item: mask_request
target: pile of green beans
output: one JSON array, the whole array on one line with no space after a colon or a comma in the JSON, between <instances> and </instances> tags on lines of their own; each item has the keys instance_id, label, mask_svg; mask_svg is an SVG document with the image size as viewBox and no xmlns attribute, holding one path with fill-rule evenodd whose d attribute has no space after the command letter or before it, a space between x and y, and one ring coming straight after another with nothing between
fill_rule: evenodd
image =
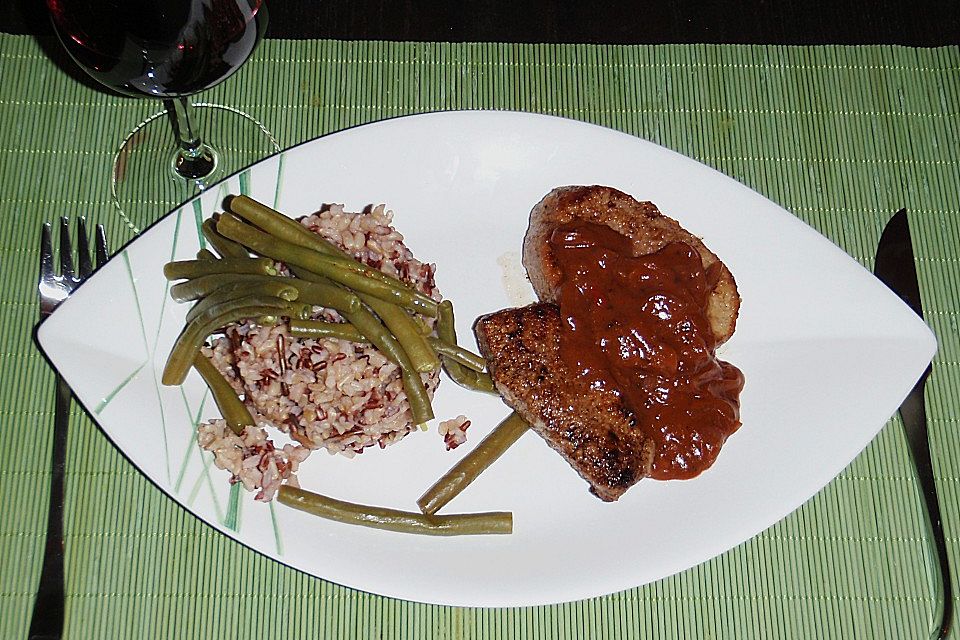
<instances>
[{"instance_id":1,"label":"pile of green beans","mask_svg":"<svg viewBox=\"0 0 960 640\"><path fill-rule=\"evenodd\" d=\"M358 261L297 222L245 196L230 196L223 202L227 211L203 222L200 228L209 248L200 249L195 260L172 261L164 266L165 277L174 282L169 293L177 302L196 302L186 316L187 323L172 349L161 377L164 385L181 385L190 367L195 368L207 384L228 426L239 435L254 422L252 415L226 379L199 351L209 336L229 324L251 319L264 325L286 319L291 337L330 338L371 344L398 367L415 424L423 425L435 416L421 375L442 366L452 380L471 390L497 394L483 358L457 345L453 307L449 301L437 302L407 284ZM439 516L433 514L468 485L526 430L526 423L513 415L428 491L419 503L422 514L351 504L284 485L277 496L281 503L334 520L398 531L436 535L511 533L512 514L498 513ZM313 306L335 309L347 322L336 323L311 320ZM278 276L278 263L284 264L296 277ZM423 317L436 318L435 332Z\"/></svg>"}]
</instances>

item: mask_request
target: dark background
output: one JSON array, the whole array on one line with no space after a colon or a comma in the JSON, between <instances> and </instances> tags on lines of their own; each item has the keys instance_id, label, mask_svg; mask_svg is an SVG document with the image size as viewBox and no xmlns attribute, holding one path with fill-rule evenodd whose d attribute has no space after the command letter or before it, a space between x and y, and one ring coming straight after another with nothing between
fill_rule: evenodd
<instances>
[{"instance_id":1,"label":"dark background","mask_svg":"<svg viewBox=\"0 0 960 640\"><path fill-rule=\"evenodd\" d=\"M925 0L756 0L665 0L658 2L530 0L451 0L430 2L413 0L267 0L270 12L269 38L382 39L386 40L463 42L468 41L591 43L899 44L917 46L960 45L960 0L931 1ZM0 0L0 32L43 35L49 32L43 0Z\"/></svg>"}]
</instances>

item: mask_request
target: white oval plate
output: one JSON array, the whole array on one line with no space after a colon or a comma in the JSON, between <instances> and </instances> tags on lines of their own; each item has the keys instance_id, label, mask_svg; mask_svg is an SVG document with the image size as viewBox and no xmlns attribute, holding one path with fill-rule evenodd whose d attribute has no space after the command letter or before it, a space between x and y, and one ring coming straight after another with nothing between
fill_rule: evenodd
<instances>
[{"instance_id":1,"label":"white oval plate","mask_svg":"<svg viewBox=\"0 0 960 640\"><path fill-rule=\"evenodd\" d=\"M651 582L698 564L754 536L800 506L844 468L887 422L936 351L936 340L921 320L867 271L829 241L773 203L717 171L661 147L620 132L561 118L510 112L447 112L406 117L370 124L317 139L260 162L170 214L127 246L39 328L39 343L110 439L160 488L208 524L257 551L316 576L375 593L422 602L470 606L540 605L601 595ZM251 494L228 487L227 473L216 469L194 444L194 422L217 414L194 373L182 389L160 387L157 378L187 309L170 301L160 267L170 258L189 258L199 249L196 218L212 213L225 193L244 191L290 215L303 215L333 201L356 211L369 204L386 203L416 256L436 264L438 287L457 305L459 336L473 347L471 325L477 315L534 301L520 265L520 250L531 207L553 187L569 184L605 184L652 202L704 240L735 274L743 300L738 329L720 355L745 371L741 429L728 442L714 467L692 481L640 482L616 503L606 504L593 497L577 474L534 433L529 433L448 508L453 511L512 510L516 529L510 536L435 538L385 532L325 521L285 507L254 502ZM299 473L303 487L347 500L414 510L416 498L509 411L498 399L470 393L444 380L434 405L439 420L465 414L473 421L467 445L447 453L437 432L416 433L386 450L371 449L352 460L316 452Z\"/></svg>"}]
</instances>

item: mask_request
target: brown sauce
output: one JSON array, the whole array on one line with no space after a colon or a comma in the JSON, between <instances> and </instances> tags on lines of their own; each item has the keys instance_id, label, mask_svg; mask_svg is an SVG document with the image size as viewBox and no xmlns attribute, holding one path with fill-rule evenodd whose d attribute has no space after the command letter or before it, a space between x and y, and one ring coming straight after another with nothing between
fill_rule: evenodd
<instances>
[{"instance_id":1,"label":"brown sauce","mask_svg":"<svg viewBox=\"0 0 960 640\"><path fill-rule=\"evenodd\" d=\"M699 252L685 243L673 242L652 254L634 257L630 239L603 225L581 222L556 228L549 240L552 255L563 275L558 299L562 322L559 356L573 375L588 385L616 391L636 419L636 426L657 443L651 477L664 480L693 478L712 465L727 437L739 428L739 394L743 386L743 375L735 366L717 359L715 339L706 315L707 301L718 274L705 270Z\"/></svg>"}]
</instances>

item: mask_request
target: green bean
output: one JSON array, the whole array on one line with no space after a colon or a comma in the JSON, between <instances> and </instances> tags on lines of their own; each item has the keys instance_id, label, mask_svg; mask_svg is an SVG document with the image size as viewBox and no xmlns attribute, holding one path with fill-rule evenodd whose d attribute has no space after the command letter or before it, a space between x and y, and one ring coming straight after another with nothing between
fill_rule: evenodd
<instances>
[{"instance_id":1,"label":"green bean","mask_svg":"<svg viewBox=\"0 0 960 640\"><path fill-rule=\"evenodd\" d=\"M206 261L211 261L219 259L215 254L208 250L203 248L197 252L196 257L197 260Z\"/></svg>"},{"instance_id":2,"label":"green bean","mask_svg":"<svg viewBox=\"0 0 960 640\"><path fill-rule=\"evenodd\" d=\"M486 362L482 357L454 344L450 344L436 337L429 337L426 339L437 353L466 367L475 372L482 372L486 366Z\"/></svg>"},{"instance_id":3,"label":"green bean","mask_svg":"<svg viewBox=\"0 0 960 640\"><path fill-rule=\"evenodd\" d=\"M311 320L291 320L289 324L290 334L296 337L311 338L335 338L358 343L369 343L351 324ZM427 338L430 345L440 354L450 358L474 371L482 372L485 361L479 356L457 346L452 346L435 337L431 336Z\"/></svg>"},{"instance_id":4,"label":"green bean","mask_svg":"<svg viewBox=\"0 0 960 640\"><path fill-rule=\"evenodd\" d=\"M248 222L283 241L306 248L312 249L327 256L327 260L334 265L381 281L394 287L402 287L416 296L416 304L426 309L426 314L433 317L436 304L432 299L416 290L413 286L354 259L349 254L321 236L313 232L298 222L257 201L245 196L230 196L225 202L225 207Z\"/></svg>"},{"instance_id":5,"label":"green bean","mask_svg":"<svg viewBox=\"0 0 960 640\"><path fill-rule=\"evenodd\" d=\"M221 234L247 247L256 253L284 262L289 266L302 268L342 284L359 293L365 293L429 316L435 316L437 303L427 296L411 289L401 282L390 283L371 275L340 266L338 259L272 236L244 222L230 214L223 214L216 227ZM381 273L372 269L370 273Z\"/></svg>"},{"instance_id":6,"label":"green bean","mask_svg":"<svg viewBox=\"0 0 960 640\"><path fill-rule=\"evenodd\" d=\"M214 274L226 273L235 274L247 274L276 275L276 270L272 260L265 258L226 258L214 261L200 260L192 260L169 262L164 267L164 275L168 280L187 279Z\"/></svg>"},{"instance_id":7,"label":"green bean","mask_svg":"<svg viewBox=\"0 0 960 640\"><path fill-rule=\"evenodd\" d=\"M418 499L417 503L424 514L432 515L458 495L528 430L529 426L517 413L511 413L472 450L446 473Z\"/></svg>"},{"instance_id":8,"label":"green bean","mask_svg":"<svg viewBox=\"0 0 960 640\"><path fill-rule=\"evenodd\" d=\"M500 395L490 375L484 372L478 372L468 369L463 371L463 376L458 383L468 389L493 395Z\"/></svg>"},{"instance_id":9,"label":"green bean","mask_svg":"<svg viewBox=\"0 0 960 640\"><path fill-rule=\"evenodd\" d=\"M369 266L347 255L340 255L324 254L323 260L338 268L381 281L386 284L407 291L416 296L426 305L433 307L436 303L435 301L416 290L410 285L379 270Z\"/></svg>"},{"instance_id":10,"label":"green bean","mask_svg":"<svg viewBox=\"0 0 960 640\"><path fill-rule=\"evenodd\" d=\"M506 534L512 533L512 514L508 512L494 512L440 516L431 516L388 508L362 505L339 500L287 485L282 485L277 496L280 503L317 516L339 522L404 533L451 536L456 535Z\"/></svg>"},{"instance_id":11,"label":"green bean","mask_svg":"<svg viewBox=\"0 0 960 640\"><path fill-rule=\"evenodd\" d=\"M177 301L186 301L190 299L206 299L212 297L237 297L238 293L250 290L283 290L284 295L278 296L288 300L296 300L299 295L299 290L295 285L298 281L291 278L282 278L278 276L262 276L250 274L238 274L234 276L227 274L214 274L209 276L204 276L179 283L171 288L172 296L175 289L179 297L174 296ZM183 290L191 297L183 297ZM179 289L184 286L190 289Z\"/></svg>"},{"instance_id":12,"label":"green bean","mask_svg":"<svg viewBox=\"0 0 960 640\"><path fill-rule=\"evenodd\" d=\"M470 370L451 357L443 355L442 360L444 369L453 381L459 385L471 390L497 395L498 393L489 374ZM454 313L452 303L448 300L444 300L439 304L436 328L439 338L445 343L453 346L457 345Z\"/></svg>"},{"instance_id":13,"label":"green bean","mask_svg":"<svg viewBox=\"0 0 960 640\"><path fill-rule=\"evenodd\" d=\"M208 218L201 224L201 231L204 237L208 242L223 258L249 258L249 252L242 246L230 240L219 234L216 230L216 221L212 218Z\"/></svg>"},{"instance_id":14,"label":"green bean","mask_svg":"<svg viewBox=\"0 0 960 640\"><path fill-rule=\"evenodd\" d=\"M401 367L408 369L413 372L413 367L396 338L389 333L377 317L363 304L358 311L343 315L366 340L373 344L387 359Z\"/></svg>"},{"instance_id":15,"label":"green bean","mask_svg":"<svg viewBox=\"0 0 960 640\"><path fill-rule=\"evenodd\" d=\"M489 376L482 371L486 362L479 356L467 350L434 337L427 337L427 341L431 348L441 355L451 360L453 364L466 366L468 370L461 369L458 373L463 385L475 390L497 394ZM351 325L343 323L335 323L311 320L290 321L290 333L296 337L313 338L335 338L360 343L369 342Z\"/></svg>"},{"instance_id":16,"label":"green bean","mask_svg":"<svg viewBox=\"0 0 960 640\"><path fill-rule=\"evenodd\" d=\"M212 308L186 325L174 345L167 360L161 379L163 385L176 386L183 382L196 354L208 336L216 330L232 322L249 318L254 318L265 315L277 315L278 307L287 313L292 313L286 305L292 304L273 298L277 304L246 306L236 306L237 301Z\"/></svg>"},{"instance_id":17,"label":"green bean","mask_svg":"<svg viewBox=\"0 0 960 640\"><path fill-rule=\"evenodd\" d=\"M470 389L498 395L490 377L482 371L485 361L479 356L467 350L434 337L427 338L431 347L444 357L446 368L450 364L466 366L458 369L458 383ZM289 326L290 334L296 337L311 338L335 338L357 343L370 343L367 339L350 324L308 320L291 320Z\"/></svg>"},{"instance_id":18,"label":"green bean","mask_svg":"<svg viewBox=\"0 0 960 640\"><path fill-rule=\"evenodd\" d=\"M207 296L191 308L184 319L188 322L213 307L235 298L257 295L272 296L287 301L292 301L297 299L299 292L297 288L283 282L281 278L266 278L249 283L240 283L224 287Z\"/></svg>"},{"instance_id":19,"label":"green bean","mask_svg":"<svg viewBox=\"0 0 960 640\"><path fill-rule=\"evenodd\" d=\"M284 309L288 318L295 319L307 319L312 315L313 309L313 305L299 300L287 302Z\"/></svg>"},{"instance_id":20,"label":"green bean","mask_svg":"<svg viewBox=\"0 0 960 640\"><path fill-rule=\"evenodd\" d=\"M420 315L412 315L412 317L417 326L419 333L424 336L429 336L434 333L433 327L428 324L424 318Z\"/></svg>"},{"instance_id":21,"label":"green bean","mask_svg":"<svg viewBox=\"0 0 960 640\"><path fill-rule=\"evenodd\" d=\"M338 247L321 236L311 231L298 222L257 201L241 194L240 196L230 196L225 200L224 205L228 210L271 235L290 243L309 248L328 255L344 256L347 254Z\"/></svg>"},{"instance_id":22,"label":"green bean","mask_svg":"<svg viewBox=\"0 0 960 640\"><path fill-rule=\"evenodd\" d=\"M400 367L400 375L415 424L421 425L433 419L433 408L426 388L402 346L366 305L361 304L357 311L341 311L343 316L365 339L373 344L386 359ZM303 278L322 283L328 282L323 276L308 272L298 272Z\"/></svg>"},{"instance_id":23,"label":"green bean","mask_svg":"<svg viewBox=\"0 0 960 640\"><path fill-rule=\"evenodd\" d=\"M187 302L205 297L225 287L238 286L260 281L269 277L252 274L238 274L220 273L197 277L174 285L170 289L171 297L178 302Z\"/></svg>"},{"instance_id":24,"label":"green bean","mask_svg":"<svg viewBox=\"0 0 960 640\"><path fill-rule=\"evenodd\" d=\"M289 332L291 336L303 338L333 338L358 343L370 343L352 324L309 320L290 320L289 325Z\"/></svg>"},{"instance_id":25,"label":"green bean","mask_svg":"<svg viewBox=\"0 0 960 640\"><path fill-rule=\"evenodd\" d=\"M194 357L192 365L205 381L219 410L228 427L238 436L242 436L246 426L254 426L255 422L249 411L226 379L207 357L198 352Z\"/></svg>"},{"instance_id":26,"label":"green bean","mask_svg":"<svg viewBox=\"0 0 960 640\"><path fill-rule=\"evenodd\" d=\"M339 311L354 310L361 304L355 295L344 289L331 284L325 285L308 281L304 279L275 276L263 276L251 274L211 274L176 284L169 290L173 299L179 302L185 302L240 289L271 283L294 289L298 292L297 300L301 302L335 309Z\"/></svg>"},{"instance_id":27,"label":"green bean","mask_svg":"<svg viewBox=\"0 0 960 640\"><path fill-rule=\"evenodd\" d=\"M452 304L449 300L443 300L438 306L438 312L436 326L436 331L439 338L448 344L453 345L457 345L454 310ZM449 358L445 357L443 361L444 368L450 377L456 381L463 376L463 369L460 363Z\"/></svg>"},{"instance_id":28,"label":"green bean","mask_svg":"<svg viewBox=\"0 0 960 640\"><path fill-rule=\"evenodd\" d=\"M434 413L431 401L419 373L401 367L401 378L407 397L408 402L410 406L413 423L423 430L427 429L426 423L434 418Z\"/></svg>"},{"instance_id":29,"label":"green bean","mask_svg":"<svg viewBox=\"0 0 960 640\"><path fill-rule=\"evenodd\" d=\"M350 258L340 258L333 256L325 256L324 261L329 264L329 269L340 268L347 272L352 272L357 275L379 281L383 286L376 289L370 294L389 302L408 308L412 311L431 317L436 317L437 302L428 296L420 292L410 285Z\"/></svg>"},{"instance_id":30,"label":"green bean","mask_svg":"<svg viewBox=\"0 0 960 640\"><path fill-rule=\"evenodd\" d=\"M313 305L336 309L342 313L355 311L361 307L361 300L350 291L327 282L315 282L302 278L283 278L282 281L297 289L300 296L297 300Z\"/></svg>"},{"instance_id":31,"label":"green bean","mask_svg":"<svg viewBox=\"0 0 960 640\"><path fill-rule=\"evenodd\" d=\"M436 303L430 298L419 292L411 285L386 274L355 259L337 246L294 220L259 202L243 195L228 197L224 204L233 213L267 233L285 242L314 250L327 256L327 260L339 267L377 279L392 286L404 288L417 296L418 303L432 309Z\"/></svg>"},{"instance_id":32,"label":"green bean","mask_svg":"<svg viewBox=\"0 0 960 640\"><path fill-rule=\"evenodd\" d=\"M430 400L422 380L399 341L386 329L378 317L365 305L361 304L357 311L341 311L343 316L365 339L373 344L386 358L400 367L402 380L408 399L414 421L417 425L422 425L434 417ZM303 269L295 269L295 273L302 279L321 284L331 285L330 281L323 276Z\"/></svg>"},{"instance_id":33,"label":"green bean","mask_svg":"<svg viewBox=\"0 0 960 640\"><path fill-rule=\"evenodd\" d=\"M288 301L268 294L252 294L234 298L229 298L207 309L197 319L212 320L236 308L253 307L266 307L274 310L279 309L299 315L303 312L303 305L299 305L295 302Z\"/></svg>"},{"instance_id":34,"label":"green bean","mask_svg":"<svg viewBox=\"0 0 960 640\"><path fill-rule=\"evenodd\" d=\"M432 419L434 415L430 399L419 373L414 368L406 352L394 336L388 331L377 317L364 304L355 312L343 313L344 317L388 359L400 367L402 381L407 397L414 423L418 425L422 425Z\"/></svg>"},{"instance_id":35,"label":"green bean","mask_svg":"<svg viewBox=\"0 0 960 640\"><path fill-rule=\"evenodd\" d=\"M419 332L419 328L405 310L391 303L366 295L361 295L361 300L375 312L398 341L406 352L416 372L427 372L435 370L440 364L439 358L425 337Z\"/></svg>"},{"instance_id":36,"label":"green bean","mask_svg":"<svg viewBox=\"0 0 960 640\"><path fill-rule=\"evenodd\" d=\"M422 295L404 288L400 288L353 271L341 269L336 266L321 259L314 265L315 269L310 270L331 280L337 282L358 293L367 295L404 308L414 312L433 317L436 313L436 302L431 300L426 304L422 299Z\"/></svg>"}]
</instances>

